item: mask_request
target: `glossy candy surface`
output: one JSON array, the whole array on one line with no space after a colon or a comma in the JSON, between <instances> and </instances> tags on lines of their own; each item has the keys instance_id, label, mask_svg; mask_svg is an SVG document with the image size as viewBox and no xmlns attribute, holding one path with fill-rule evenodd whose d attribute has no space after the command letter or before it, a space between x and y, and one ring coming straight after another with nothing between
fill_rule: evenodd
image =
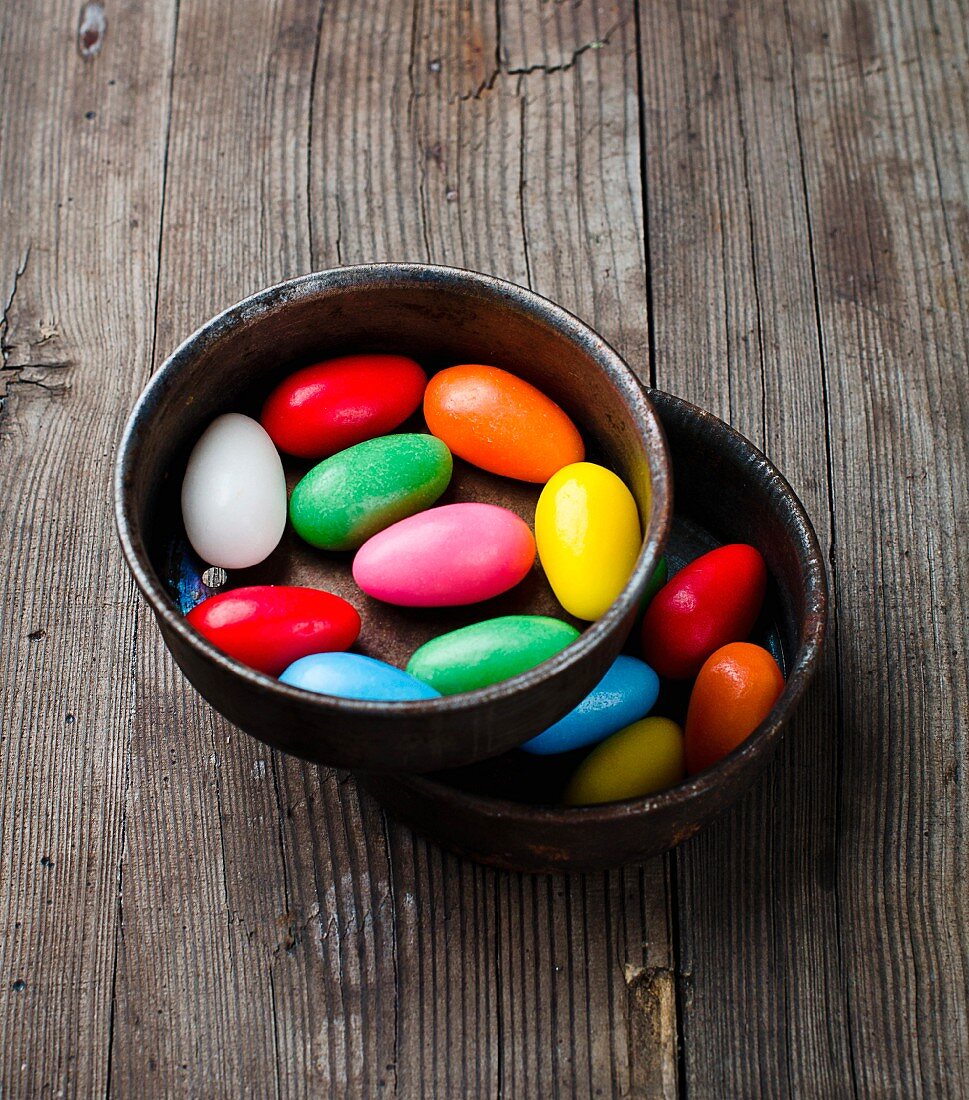
<instances>
[{"instance_id":1,"label":"glossy candy surface","mask_svg":"<svg viewBox=\"0 0 969 1100\"><path fill-rule=\"evenodd\" d=\"M540 734L520 746L525 751L543 755L568 751L598 742L625 726L646 716L656 702L659 690L659 681L654 671L641 661L628 656L619 656L599 683L583 701L563 718Z\"/></svg>"},{"instance_id":2,"label":"glossy candy surface","mask_svg":"<svg viewBox=\"0 0 969 1100\"><path fill-rule=\"evenodd\" d=\"M360 629L360 618L353 606L338 596L313 588L268 585L246 587L228 591L209 598L190 611L186 620L214 645L228 655L257 670L276 676L296 660L312 653L345 649L355 642Z\"/></svg>"},{"instance_id":3,"label":"glossy candy surface","mask_svg":"<svg viewBox=\"0 0 969 1100\"><path fill-rule=\"evenodd\" d=\"M686 723L685 744L687 769L692 774L711 766L743 742L767 716L784 689L784 678L774 658L766 649L748 642L735 642L719 648L705 661L698 675L691 694Z\"/></svg>"},{"instance_id":4,"label":"glossy candy surface","mask_svg":"<svg viewBox=\"0 0 969 1100\"><path fill-rule=\"evenodd\" d=\"M290 518L297 533L311 545L328 550L356 549L371 536L398 521L431 506L449 485L452 469L451 455L445 444L434 436L418 434L387 435L360 443L325 459L306 474L295 487L289 505Z\"/></svg>"},{"instance_id":5,"label":"glossy candy surface","mask_svg":"<svg viewBox=\"0 0 969 1100\"><path fill-rule=\"evenodd\" d=\"M317 693L345 698L376 701L407 701L438 698L439 692L405 672L385 662L357 653L331 652L313 654L299 659L288 667L280 677L281 682Z\"/></svg>"},{"instance_id":6,"label":"glossy candy surface","mask_svg":"<svg viewBox=\"0 0 969 1100\"><path fill-rule=\"evenodd\" d=\"M499 368L478 364L464 364L445 369L430 379L424 397L424 416L430 430L447 444L454 454L490 472L528 482L545 483L559 468L584 459L584 445L577 429L568 416L557 404L525 380Z\"/></svg>"},{"instance_id":7,"label":"glossy candy surface","mask_svg":"<svg viewBox=\"0 0 969 1100\"><path fill-rule=\"evenodd\" d=\"M477 502L464 502L437 507L406 518L372 537L358 550L353 563L353 579L367 594L391 604L414 607L435 607L471 604L501 594L520 582L533 566L536 544L524 520L505 508Z\"/></svg>"},{"instance_id":8,"label":"glossy candy surface","mask_svg":"<svg viewBox=\"0 0 969 1100\"><path fill-rule=\"evenodd\" d=\"M455 630L428 641L414 653L407 665L408 672L436 688L442 694L448 695L478 689L509 678L536 666L563 649L580 636L577 629L561 620L537 615L513 615L494 618Z\"/></svg>"},{"instance_id":9,"label":"glossy candy surface","mask_svg":"<svg viewBox=\"0 0 969 1100\"><path fill-rule=\"evenodd\" d=\"M282 381L267 398L262 411L261 422L277 447L286 453L310 460L318 460L361 442L391 432L415 412L420 404L427 377L415 361L404 356L384 354L355 354L332 359L298 370Z\"/></svg>"},{"instance_id":10,"label":"glossy candy surface","mask_svg":"<svg viewBox=\"0 0 969 1100\"><path fill-rule=\"evenodd\" d=\"M642 632L643 657L661 676L683 680L696 675L706 658L720 646L747 638L761 610L766 587L767 573L763 557L754 547L743 544L730 544L704 554L678 572L654 597L643 619Z\"/></svg>"},{"instance_id":11,"label":"glossy candy surface","mask_svg":"<svg viewBox=\"0 0 969 1100\"><path fill-rule=\"evenodd\" d=\"M230 569L248 568L264 560L277 546L285 528L286 512L286 483L280 458L270 438L255 420L236 412L218 416L203 433L190 454L181 489L181 509L187 536L196 553L208 564Z\"/></svg>"},{"instance_id":12,"label":"glossy candy surface","mask_svg":"<svg viewBox=\"0 0 969 1100\"><path fill-rule=\"evenodd\" d=\"M567 466L556 473L542 491L536 508L535 521L536 539L541 562L555 595L564 608L579 619L594 620L604 613L621 592L634 568L642 543L638 510L630 491L617 475L597 464L582 462Z\"/></svg>"},{"instance_id":13,"label":"glossy candy surface","mask_svg":"<svg viewBox=\"0 0 969 1100\"><path fill-rule=\"evenodd\" d=\"M667 789L684 778L684 744L682 730L674 721L661 717L648 717L621 729L596 746L575 771L563 795L565 805L598 804L640 797Z\"/></svg>"}]
</instances>

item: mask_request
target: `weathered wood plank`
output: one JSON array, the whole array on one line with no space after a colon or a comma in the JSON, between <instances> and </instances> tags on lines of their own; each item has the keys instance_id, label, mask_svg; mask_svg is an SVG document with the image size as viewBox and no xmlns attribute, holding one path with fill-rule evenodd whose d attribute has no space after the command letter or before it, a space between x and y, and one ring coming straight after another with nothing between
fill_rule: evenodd
<instances>
[{"instance_id":1,"label":"weathered wood plank","mask_svg":"<svg viewBox=\"0 0 969 1100\"><path fill-rule=\"evenodd\" d=\"M51 1L25 8L7 4L0 11L0 201L4 218L0 242L0 563L0 938L0 1092L5 1096L98 1095L107 1089L126 759L132 704L129 675L136 626L135 597L116 552L110 504L114 447L120 427L150 362L160 215L165 102L172 43L171 6L118 2L108 13L106 30L93 18L79 39L78 5Z\"/></svg>"},{"instance_id":2,"label":"weathered wood plank","mask_svg":"<svg viewBox=\"0 0 969 1100\"><path fill-rule=\"evenodd\" d=\"M280 1063L292 1038L277 1025L274 968L310 914L291 895L284 849L284 809L278 788L280 763L267 751L220 720L181 679L151 623L139 635L122 892L123 932L119 957L111 1088L125 1096L147 1081L158 1095L274 1095L282 1091ZM306 195L307 122L318 7L293 0L279 5L196 3L179 6L171 95L163 237L159 272L157 361L214 311L261 287L310 268Z\"/></svg>"},{"instance_id":3,"label":"weathered wood plank","mask_svg":"<svg viewBox=\"0 0 969 1100\"><path fill-rule=\"evenodd\" d=\"M964 907L969 888L964 772L969 704L965 653L969 560L956 550L969 530L967 495L969 416L965 275L969 244L965 221L969 190L965 113L952 113L952 103L966 104L968 64L964 7L958 3L869 5L858 0L847 7L826 4L799 12L791 22L823 345L831 387L831 474L841 586L837 628L843 696L842 830L836 886L844 922L842 940L860 1090L869 1094L960 1096L969 1091L969 936ZM943 37L945 23L963 32Z\"/></svg>"},{"instance_id":4,"label":"weathered wood plank","mask_svg":"<svg viewBox=\"0 0 969 1100\"><path fill-rule=\"evenodd\" d=\"M0 1089L15 1095L150 1091L154 1094L583 1094L960 1095L968 1090L965 787L966 495L967 34L960 3L680 4L477 2L200 3L108 8L106 37L90 4L80 44L76 8L0 13L4 112L0 113L0 303L4 304L0 388L0 662L7 671L0 717ZM343 776L273 755L215 718L180 680L120 571L107 504L113 447L121 420L148 371L198 321L254 288L310 268L377 258L429 259L494 271L552 296L594 323L646 375L651 335L657 381L729 417L784 467L816 518L834 573L837 620L824 674L769 775L740 807L666 863L610 875L536 879L492 873L456 860L388 822ZM675 993L681 995L683 1077L678 1081Z\"/></svg>"},{"instance_id":5,"label":"weathered wood plank","mask_svg":"<svg viewBox=\"0 0 969 1100\"><path fill-rule=\"evenodd\" d=\"M580 20L524 36L488 5L450 6L422 3L415 14L412 55L405 58L407 83L390 69L381 78L391 95L403 88L408 100L385 124L379 110L371 116L370 144L378 150L393 144L409 126L417 177L402 165L396 175L407 180L423 221L416 251L402 255L482 269L531 285L591 319L635 361L646 362L645 290L635 74L635 30L631 10L603 4L593 18L620 30L610 56L594 51L567 72L557 62L600 37L587 9ZM648 1005L625 987L623 963L669 969L662 866L644 877L598 876L562 881L497 875L458 863L391 825L389 836L396 895L409 880L418 882L413 905L396 904L398 999L418 1016L398 1024L397 1079L402 1095L412 1095L430 1081L447 1093L520 1094L536 1089L612 1091L635 1083L672 1089L675 1054L669 1030L638 1028L642 1019L672 1018L672 1002ZM332 155L342 128L324 91L345 65L360 66L360 48L331 44L320 54L318 92L323 123L314 122L314 181L328 202L327 226L339 213L340 259L348 263L371 259L373 228L328 196L351 193L358 167ZM388 69L381 54L366 61L374 72ZM389 219L402 248L412 240ZM547 18L546 6L528 5L530 11ZM457 940L449 930L461 916ZM314 240L315 256L328 240ZM576 190L588 201L575 205Z\"/></svg>"},{"instance_id":6,"label":"weathered wood plank","mask_svg":"<svg viewBox=\"0 0 969 1100\"><path fill-rule=\"evenodd\" d=\"M215 719L175 675L157 639L143 639L131 774L113 1081L124 1092L146 1078L160 1091L370 1095L377 1091L491 1094L549 1085L555 1090L675 1089L675 1041L663 868L562 881L508 877L461 863L391 824L343 777L270 754ZM539 31L507 36L492 6L344 4L315 11L295 3L274 10L207 3L179 11L159 300L158 355L217 308L255 288L303 269L382 258L429 259L478 267L533 285L587 316L639 363L646 363L646 339L634 22L630 8L608 7L559 26L536 4Z\"/></svg>"},{"instance_id":7,"label":"weathered wood plank","mask_svg":"<svg viewBox=\"0 0 969 1100\"><path fill-rule=\"evenodd\" d=\"M761 444L784 470L816 519L824 546L829 540L824 381L819 357L812 275L784 13L765 6L710 5L693 8L642 5L643 79L657 383L711 408ZM677 874L684 1059L690 1095L839 1094L852 1074L837 953L838 917L835 899L817 883L828 879L837 830L834 803L838 769L829 734L836 722L835 651L829 647L821 683L793 725L773 771L737 809L674 856Z\"/></svg>"},{"instance_id":8,"label":"weathered wood plank","mask_svg":"<svg viewBox=\"0 0 969 1100\"><path fill-rule=\"evenodd\" d=\"M966 1089L966 929L958 906L966 894L965 800L955 781L965 752L966 683L959 638L965 636L965 561L939 560L940 536L964 530L966 455L965 316L956 304L965 240L955 227L966 198L965 134L952 103L964 103L965 35L932 32L932 9L901 5L725 5L640 5L657 381L721 412L765 447L786 471L818 521L834 574L836 623L822 681L793 729L773 771L741 806L675 856L686 1089L698 1095L961 1095ZM956 5L940 5L933 18L953 31L960 21ZM933 420L947 425L945 449L934 443Z\"/></svg>"}]
</instances>

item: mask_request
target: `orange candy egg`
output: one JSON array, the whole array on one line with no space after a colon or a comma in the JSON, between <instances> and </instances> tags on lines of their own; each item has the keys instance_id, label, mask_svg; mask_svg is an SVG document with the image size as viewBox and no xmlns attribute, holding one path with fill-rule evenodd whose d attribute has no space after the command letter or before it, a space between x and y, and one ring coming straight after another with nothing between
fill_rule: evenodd
<instances>
[{"instance_id":1,"label":"orange candy egg","mask_svg":"<svg viewBox=\"0 0 969 1100\"><path fill-rule=\"evenodd\" d=\"M724 646L714 652L701 667L691 694L685 729L685 755L687 771L693 775L713 765L742 743L766 717L783 691L784 678L774 658L766 649L748 642L736 642Z\"/></svg>"},{"instance_id":2,"label":"orange candy egg","mask_svg":"<svg viewBox=\"0 0 969 1100\"><path fill-rule=\"evenodd\" d=\"M515 479L543 484L562 467L584 460L584 444L573 422L560 407L528 382L502 369L481 364L466 364L444 369L430 380L424 395L424 416L430 431L444 442L455 455L490 472Z\"/></svg>"}]
</instances>

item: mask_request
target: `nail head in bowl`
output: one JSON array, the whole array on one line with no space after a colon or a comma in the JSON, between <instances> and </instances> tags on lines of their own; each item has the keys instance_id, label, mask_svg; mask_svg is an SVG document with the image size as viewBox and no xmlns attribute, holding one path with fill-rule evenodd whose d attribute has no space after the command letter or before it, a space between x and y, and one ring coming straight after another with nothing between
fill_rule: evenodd
<instances>
[{"instance_id":1,"label":"nail head in bowl","mask_svg":"<svg viewBox=\"0 0 969 1100\"><path fill-rule=\"evenodd\" d=\"M175 660L196 689L231 722L264 742L307 759L335 766L372 770L423 771L466 763L503 752L559 719L595 685L620 650L634 620L639 599L662 551L671 516L668 458L659 419L631 371L601 338L565 310L524 288L478 273L419 264L373 264L313 274L262 291L218 315L185 341L156 372L131 415L120 446L116 475L116 519L125 558ZM612 607L568 648L528 673L474 692L420 702L380 703L317 695L282 684L225 656L188 626L175 598L183 577L171 577L168 559L186 554L176 494L191 447L214 417L230 410L257 415L265 397L283 377L305 364L356 351L387 351L413 356L430 372L462 361L503 366L531 382L566 409L591 445L591 456L608 464L629 484L645 522L646 538L630 581ZM228 587L259 583L307 584L344 595L360 610L364 623L357 649L401 666L420 643L444 631L499 614L530 612L562 616L540 569L502 598L437 615L378 605L353 586L348 558L315 551L289 532L264 564L229 576ZM539 487L493 477L457 461L451 487L439 503L471 498L503 504L531 521ZM306 468L286 462L290 486ZM211 571L192 581L202 591ZM398 430L423 430L410 422Z\"/></svg>"},{"instance_id":2,"label":"nail head in bowl","mask_svg":"<svg viewBox=\"0 0 969 1100\"><path fill-rule=\"evenodd\" d=\"M770 577L767 602L753 638L771 650L785 671L786 687L770 714L745 742L715 766L666 791L648 797L571 809L553 804L583 752L559 760L517 752L442 774L423 776L359 775L360 782L397 818L454 851L484 863L528 872L594 870L640 861L677 845L738 799L771 760L783 731L818 666L827 616L827 587L823 561L813 527L796 494L768 459L746 439L712 415L666 393L650 393L665 428L677 503L666 554L675 568L719 544L742 541L758 547L766 559ZM688 687L662 697L653 712L682 719Z\"/></svg>"}]
</instances>

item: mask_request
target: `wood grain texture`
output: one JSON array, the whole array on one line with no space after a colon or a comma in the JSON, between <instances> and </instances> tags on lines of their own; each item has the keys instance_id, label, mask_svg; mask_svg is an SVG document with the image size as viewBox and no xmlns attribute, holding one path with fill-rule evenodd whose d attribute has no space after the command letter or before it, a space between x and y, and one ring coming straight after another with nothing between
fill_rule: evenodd
<instances>
[{"instance_id":1,"label":"wood grain texture","mask_svg":"<svg viewBox=\"0 0 969 1100\"><path fill-rule=\"evenodd\" d=\"M323 214L314 218L313 256L316 267L381 257L423 259L485 270L532 286L590 319L634 361L645 361L647 347L633 13L629 6L600 5L575 16L536 4L530 33L507 23L506 7L472 4L459 8L437 3L414 7L408 57L394 51L399 30L382 31L397 7L377 6L372 17L356 11L338 38L323 32L318 60L310 171ZM499 875L458 863L392 825L388 831L398 989L396 1083L403 1096L425 1088L445 1094L611 1093L639 1086L669 1095L675 1088L674 1010L671 999L642 1000L625 982L626 965L670 971L664 879L660 864L629 879L619 874L560 881ZM331 93L359 71L368 71L367 141L349 158L344 106ZM601 26L617 31L611 54L588 50ZM560 65L558 58L588 52L591 67ZM410 145L403 164L392 161L405 137ZM572 201L577 184L585 202Z\"/></svg>"},{"instance_id":2,"label":"wood grain texture","mask_svg":"<svg viewBox=\"0 0 969 1100\"><path fill-rule=\"evenodd\" d=\"M964 9L932 4L874 6L859 2L845 9L824 6L792 27L823 349L831 384L831 475L841 587L837 628L842 680L843 770L839 803L842 821L836 885L847 930L843 937L859 1089L913 1096L961 1095L969 1091L969 936L965 903L969 888L964 774L969 710L965 648L969 559L955 549L969 527L966 486L969 415L965 277L968 242L965 219L969 190L964 110L953 116L952 103L966 104L967 61ZM811 43L827 33L826 49L811 50Z\"/></svg>"},{"instance_id":3,"label":"wood grain texture","mask_svg":"<svg viewBox=\"0 0 969 1100\"><path fill-rule=\"evenodd\" d=\"M131 663L137 620L135 595L116 553L110 502L114 452L120 423L136 396L150 361L160 214L164 97L172 44L172 9L118 2L99 54L85 59L78 50L78 6L53 0L24 9L6 4L1 11L0 136L0 305L0 564L0 1088L4 1096L99 1095L107 1091L126 756L133 702Z\"/></svg>"},{"instance_id":4,"label":"wood grain texture","mask_svg":"<svg viewBox=\"0 0 969 1100\"><path fill-rule=\"evenodd\" d=\"M148 623L137 644L137 693L126 806L111 1086L126 1095L148 1080L160 1094L339 1095L474 1095L675 1090L675 1017L664 867L563 880L505 876L461 863L391 824L343 776L276 756L227 727L181 681ZM180 6L171 85L156 361L199 321L245 293L306 269L381 258L428 259L479 268L532 285L589 317L636 360L646 361L646 330L635 37L632 9L613 9L561 25L542 19L531 30L507 32L491 5L455 14L443 5L336 4L311 13L306 4L226 6L212 2ZM612 32L608 47L592 51L600 18ZM578 178L588 209L571 201Z\"/></svg>"},{"instance_id":5,"label":"wood grain texture","mask_svg":"<svg viewBox=\"0 0 969 1100\"><path fill-rule=\"evenodd\" d=\"M957 5L669 4L641 5L649 231L658 383L725 414L779 462L818 519L833 574L835 632L822 681L792 729L775 768L736 810L674 855L686 1090L690 1095L963 1095L967 1089L965 794L959 782L966 746L965 557L943 549L966 528L966 342L963 275L966 244L965 41Z\"/></svg>"},{"instance_id":6,"label":"wood grain texture","mask_svg":"<svg viewBox=\"0 0 969 1100\"><path fill-rule=\"evenodd\" d=\"M969 174L967 13L961 0L639 2L631 0L323 0L64 3L40 0L27 17L12 4L0 9L0 341L0 1095L408 1096L961 1096L969 1092L966 777L967 514ZM311 269L378 259L428 260L485 270L533 287L590 321L644 377L714 410L762 445L788 476L815 518L831 568L835 607L825 669L769 774L736 809L666 860L602 875L535 877L502 874L459 861L388 821L346 776L275 755L222 722L182 681L122 570L109 507L113 451L124 417L153 366L205 318L254 289Z\"/></svg>"},{"instance_id":7,"label":"wood grain texture","mask_svg":"<svg viewBox=\"0 0 969 1100\"><path fill-rule=\"evenodd\" d=\"M278 762L263 747L232 730L185 685L151 624L146 623L137 652L137 692L126 808L126 847L122 873L123 933L119 955L112 1087L126 1096L147 1080L160 1095L273 1095L282 1090L280 1061L293 1037L278 1024L274 974L299 923L311 920L311 908L296 909L289 881ZM236 5L205 3L179 6L170 97L164 225L159 274L157 364L182 337L215 311L260 287L308 269L306 188L307 112L318 14L304 4ZM315 1015L315 1029L343 1016L352 1020L354 991L348 979L342 1002ZM338 1079L345 1052L333 1048L333 1075ZM353 1030L339 1025L339 1042Z\"/></svg>"},{"instance_id":8,"label":"wood grain texture","mask_svg":"<svg viewBox=\"0 0 969 1100\"><path fill-rule=\"evenodd\" d=\"M824 390L816 327L808 223L800 180L798 141L784 13L714 5L687 9L671 4L642 9L644 106L657 384L710 407L761 445L785 472L815 518L828 517ZM837 721L834 649L829 647L821 680L792 726L778 764L734 812L675 854L684 1053L688 1092L700 1095L837 1095L850 1078L851 1064L839 954L837 901L818 882L828 880L837 838L837 757L830 740ZM824 548L830 547L830 530L818 524ZM725 998L737 1011L723 1012Z\"/></svg>"}]
</instances>

